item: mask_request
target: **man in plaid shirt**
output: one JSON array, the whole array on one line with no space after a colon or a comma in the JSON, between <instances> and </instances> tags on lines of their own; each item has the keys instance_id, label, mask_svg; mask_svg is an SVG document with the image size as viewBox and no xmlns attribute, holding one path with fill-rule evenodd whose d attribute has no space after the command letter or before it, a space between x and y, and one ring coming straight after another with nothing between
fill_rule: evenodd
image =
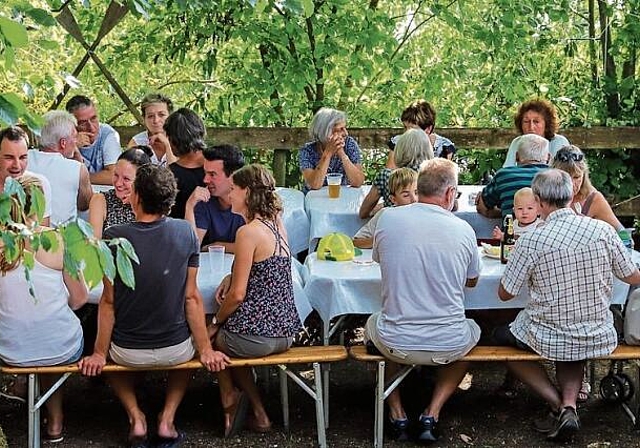
<instances>
[{"instance_id":1,"label":"man in plaid shirt","mask_svg":"<svg viewBox=\"0 0 640 448\"><path fill-rule=\"evenodd\" d=\"M563 171L551 169L538 173L533 180L532 187L545 225L520 237L506 267L498 292L500 298L506 302L516 296L524 285L528 286L530 297L528 304L509 326L497 329L494 335L498 342L533 351L550 360L555 361L557 386L552 383L542 365L535 362L509 362L509 369L522 381L549 403L553 418L549 425L537 425L552 440L569 440L579 429L580 425L576 410L576 402L582 381L585 360L609 354L616 348L618 338L609 307L611 303L614 276L629 284L640 284L640 272L631 260L631 256L612 227L607 223L575 214L569 207L573 194L571 177Z\"/></svg>"}]
</instances>

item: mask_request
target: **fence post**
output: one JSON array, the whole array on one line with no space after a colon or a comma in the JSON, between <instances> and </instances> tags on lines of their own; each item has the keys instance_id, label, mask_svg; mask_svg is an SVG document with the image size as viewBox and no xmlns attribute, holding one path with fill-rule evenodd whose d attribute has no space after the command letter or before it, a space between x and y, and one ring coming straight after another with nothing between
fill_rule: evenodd
<instances>
[{"instance_id":1,"label":"fence post","mask_svg":"<svg viewBox=\"0 0 640 448\"><path fill-rule=\"evenodd\" d=\"M288 149L274 149L273 160L272 165L272 169L275 181L277 186L286 186L287 174L287 167L290 153Z\"/></svg>"}]
</instances>

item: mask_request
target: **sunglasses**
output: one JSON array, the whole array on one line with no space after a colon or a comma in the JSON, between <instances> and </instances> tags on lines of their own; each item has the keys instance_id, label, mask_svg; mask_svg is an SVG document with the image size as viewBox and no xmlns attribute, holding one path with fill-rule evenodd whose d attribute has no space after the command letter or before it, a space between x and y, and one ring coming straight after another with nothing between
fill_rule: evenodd
<instances>
[{"instance_id":1,"label":"sunglasses","mask_svg":"<svg viewBox=\"0 0 640 448\"><path fill-rule=\"evenodd\" d=\"M576 162L581 162L584 158L584 154L580 153L568 152L566 152L562 151L564 152L559 152L555 155L555 159L561 162L567 162L571 161Z\"/></svg>"}]
</instances>

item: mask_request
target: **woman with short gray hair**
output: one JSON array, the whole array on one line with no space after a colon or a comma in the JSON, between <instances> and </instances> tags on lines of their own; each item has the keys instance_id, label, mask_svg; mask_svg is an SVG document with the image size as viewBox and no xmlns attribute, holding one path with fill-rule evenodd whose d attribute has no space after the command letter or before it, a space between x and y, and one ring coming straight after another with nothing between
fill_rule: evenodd
<instances>
[{"instance_id":1,"label":"woman with short gray hair","mask_svg":"<svg viewBox=\"0 0 640 448\"><path fill-rule=\"evenodd\" d=\"M346 125L346 116L344 112L329 108L321 108L314 116L309 127L309 134L312 141L306 144L299 152L299 164L304 180L303 192L315 189L319 189L326 184L326 174L331 173L338 173L343 175L342 184L358 187L364 182L364 175L361 163L361 157L359 148L355 140L348 136Z\"/></svg>"},{"instance_id":2,"label":"woman with short gray hair","mask_svg":"<svg viewBox=\"0 0 640 448\"><path fill-rule=\"evenodd\" d=\"M398 168L408 167L418 172L421 164L426 160L434 159L433 147L427 134L421 129L411 128L401 135L397 141L394 152L395 158L395 163ZM389 179L393 170L389 168L385 167L377 173L372 183L371 189L363 201L359 210L359 214L362 219L366 219L372 216L383 207L393 206L390 197L392 192L389 189ZM383 198L383 204L379 207L378 202L380 198Z\"/></svg>"}]
</instances>

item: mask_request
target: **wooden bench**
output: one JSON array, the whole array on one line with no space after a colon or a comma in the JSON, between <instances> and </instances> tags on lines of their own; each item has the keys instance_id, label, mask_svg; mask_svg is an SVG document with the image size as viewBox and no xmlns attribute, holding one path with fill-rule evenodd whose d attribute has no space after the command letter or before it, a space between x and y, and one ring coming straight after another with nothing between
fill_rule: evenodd
<instances>
[{"instance_id":1,"label":"wooden bench","mask_svg":"<svg viewBox=\"0 0 640 448\"><path fill-rule=\"evenodd\" d=\"M281 397L284 427L288 430L289 422L288 391L286 377L289 376L305 392L315 400L316 419L318 435L318 443L320 447L326 447L327 410L325 404L328 397L325 395L328 388L323 389L322 379L321 364L341 361L349 356L344 346L314 346L312 347L293 347L285 352L264 357L256 358L232 358L228 368L241 367L276 366L279 370ZM46 367L27 367L23 368L4 366L0 368L0 373L11 374L28 375L28 448L35 448L40 447L40 409L49 397L73 374L80 373L77 364ZM141 368L133 368L109 363L103 368L103 372L109 373L126 372L162 371L182 369L199 369L204 368L199 360L195 359L188 362L174 366ZM312 364L314 373L313 385L308 385L306 380L297 372L290 370L288 366L298 364ZM61 378L48 390L41 395L38 378L39 374L62 374Z\"/></svg>"},{"instance_id":2,"label":"wooden bench","mask_svg":"<svg viewBox=\"0 0 640 448\"><path fill-rule=\"evenodd\" d=\"M416 365L403 365L399 371L385 383L385 371L386 359L382 356L368 354L365 346L354 346L349 349L350 357L359 361L377 364L376 381L374 428L374 447L383 447L384 405L384 400L397 388ZM460 360L474 362L537 361L545 360L541 356L535 353L511 347L499 346L476 346ZM601 360L624 361L631 360L640 360L640 346L629 346L621 345L610 355L597 359ZM631 419L636 428L640 422L637 415L630 409L625 399L620 403L627 414ZM594 366L591 362L591 373L590 377L592 382L594 378ZM640 363L637 367L637 378L640 378Z\"/></svg>"}]
</instances>

